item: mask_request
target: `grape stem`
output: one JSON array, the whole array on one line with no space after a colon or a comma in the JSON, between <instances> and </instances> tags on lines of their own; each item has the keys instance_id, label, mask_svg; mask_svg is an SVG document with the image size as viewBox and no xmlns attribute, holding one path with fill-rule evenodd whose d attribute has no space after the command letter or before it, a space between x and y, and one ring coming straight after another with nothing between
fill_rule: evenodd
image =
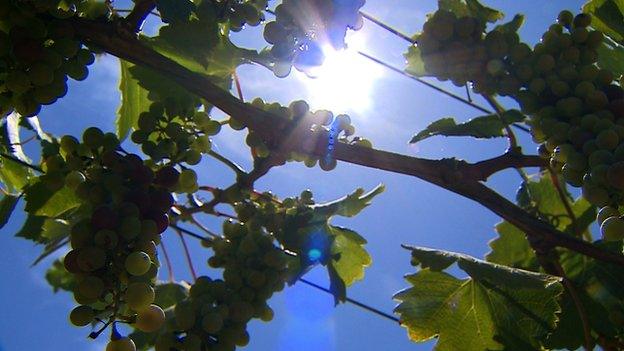
<instances>
[{"instance_id":1,"label":"grape stem","mask_svg":"<svg viewBox=\"0 0 624 351\"><path fill-rule=\"evenodd\" d=\"M340 143L336 143L333 155L335 159L376 169L414 176L477 202L511 223L526 234L530 242L546 248L562 247L602 261L624 266L624 255L604 250L592 244L558 231L551 225L524 210L483 184L473 175L482 173L462 174L466 171L474 171L474 166L464 162L449 162L449 160L431 160L416 158L389 152ZM278 142L284 138L283 134L290 122L271 113L242 102L215 84L207 77L193 72L146 46L135 36L131 36L113 25L80 18L71 18L66 21L73 23L77 34L87 43L96 45L111 54L128 61L155 70L243 123L266 140ZM292 151L298 151L309 155L322 156L326 153L326 147L314 133L302 131L296 138L289 137L289 143L282 144L283 148ZM310 140L318 140L314 148L309 148ZM523 160L523 156L518 156L516 160Z\"/></svg>"},{"instance_id":2,"label":"grape stem","mask_svg":"<svg viewBox=\"0 0 624 351\"><path fill-rule=\"evenodd\" d=\"M228 167L233 170L236 174L238 176L244 175L246 173L244 169L240 166L234 162L230 160L216 152L212 150L210 150L207 154L212 157L221 162Z\"/></svg>"},{"instance_id":3,"label":"grape stem","mask_svg":"<svg viewBox=\"0 0 624 351\"><path fill-rule=\"evenodd\" d=\"M495 111L495 113L499 118L501 122L505 129L507 136L509 140L509 149L514 150L518 149L518 145L516 137L509 124L505 120L503 116L505 110L498 102L493 96L486 94L481 94L482 96Z\"/></svg>"},{"instance_id":4,"label":"grape stem","mask_svg":"<svg viewBox=\"0 0 624 351\"><path fill-rule=\"evenodd\" d=\"M548 171L550 175L552 183L555 188L562 203L572 223L573 231L575 236L583 236L583 233L580 233L580 230L576 216L573 211L569 202L569 197L566 193L562 187L557 175L549 165L548 167ZM584 235L586 240L592 241L591 234L587 233Z\"/></svg>"},{"instance_id":5,"label":"grape stem","mask_svg":"<svg viewBox=\"0 0 624 351\"><path fill-rule=\"evenodd\" d=\"M197 280L197 276L192 259L190 252L187 245L186 240L183 235L181 231L176 229L176 231L181 242L186 259L187 264L192 277L195 282Z\"/></svg>"},{"instance_id":6,"label":"grape stem","mask_svg":"<svg viewBox=\"0 0 624 351\"><path fill-rule=\"evenodd\" d=\"M165 259L166 267L167 265L168 278L169 282L173 282L175 280L173 270L172 264L165 246L164 241L161 240L160 244L159 245L161 248Z\"/></svg>"}]
</instances>

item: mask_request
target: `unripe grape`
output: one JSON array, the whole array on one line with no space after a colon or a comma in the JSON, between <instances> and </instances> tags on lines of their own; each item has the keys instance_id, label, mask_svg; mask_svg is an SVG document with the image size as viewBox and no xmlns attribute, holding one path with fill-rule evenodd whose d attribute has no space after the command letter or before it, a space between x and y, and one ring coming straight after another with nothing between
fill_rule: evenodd
<instances>
[{"instance_id":1,"label":"unripe grape","mask_svg":"<svg viewBox=\"0 0 624 351\"><path fill-rule=\"evenodd\" d=\"M127 337L123 337L121 338L116 340L112 340L107 344L106 351L136 351L136 346L132 339L131 339Z\"/></svg>"},{"instance_id":2,"label":"unripe grape","mask_svg":"<svg viewBox=\"0 0 624 351\"><path fill-rule=\"evenodd\" d=\"M142 282L134 282L129 285L124 296L125 300L129 307L136 311L140 311L147 308L153 303L155 296L154 290L149 284Z\"/></svg>"},{"instance_id":3,"label":"unripe grape","mask_svg":"<svg viewBox=\"0 0 624 351\"><path fill-rule=\"evenodd\" d=\"M601 208L598 212L597 217L597 223L602 224L607 218L612 217L619 217L620 215L619 211L615 208L611 206L606 206Z\"/></svg>"},{"instance_id":4,"label":"unripe grape","mask_svg":"<svg viewBox=\"0 0 624 351\"><path fill-rule=\"evenodd\" d=\"M91 323L95 319L95 314L92 308L89 306L82 305L77 307L72 310L69 317L72 324L76 326L85 326Z\"/></svg>"},{"instance_id":5,"label":"unripe grape","mask_svg":"<svg viewBox=\"0 0 624 351\"><path fill-rule=\"evenodd\" d=\"M600 225L600 229L603 240L608 241L616 241L624 239L624 220L618 217L609 217Z\"/></svg>"},{"instance_id":6,"label":"unripe grape","mask_svg":"<svg viewBox=\"0 0 624 351\"><path fill-rule=\"evenodd\" d=\"M151 261L149 256L145 252L137 251L127 256L125 263L125 267L128 272L129 273L135 276L140 276L146 273L149 269L151 265Z\"/></svg>"},{"instance_id":7,"label":"unripe grape","mask_svg":"<svg viewBox=\"0 0 624 351\"><path fill-rule=\"evenodd\" d=\"M165 314L163 310L159 306L152 304L146 309L138 312L135 327L143 332L150 333L159 330L163 326L165 322Z\"/></svg>"}]
</instances>

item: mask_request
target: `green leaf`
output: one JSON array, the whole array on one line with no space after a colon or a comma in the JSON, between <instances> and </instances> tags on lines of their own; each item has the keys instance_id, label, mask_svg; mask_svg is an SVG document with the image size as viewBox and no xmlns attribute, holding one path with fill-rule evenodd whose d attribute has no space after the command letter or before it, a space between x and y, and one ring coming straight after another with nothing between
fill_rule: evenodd
<instances>
[{"instance_id":1,"label":"green leaf","mask_svg":"<svg viewBox=\"0 0 624 351\"><path fill-rule=\"evenodd\" d=\"M117 134L120 140L124 140L128 135L131 129L136 128L139 115L149 109L150 102L148 98L148 92L139 85L138 81L134 78L130 72L130 68L135 65L120 59L120 65L121 71L119 89L121 93L121 104L117 112L116 127Z\"/></svg>"},{"instance_id":2,"label":"green leaf","mask_svg":"<svg viewBox=\"0 0 624 351\"><path fill-rule=\"evenodd\" d=\"M345 283L340 276L333 265L329 264L328 267L328 272L330 280L330 285L329 289L332 294L334 298L335 305L346 302L346 287Z\"/></svg>"},{"instance_id":3,"label":"green leaf","mask_svg":"<svg viewBox=\"0 0 624 351\"><path fill-rule=\"evenodd\" d=\"M356 189L353 193L342 198L331 202L312 206L316 217L329 217L335 215L346 217L353 217L359 213L370 204L373 198L385 191L385 186L380 184L369 192L364 195L364 189L360 188Z\"/></svg>"},{"instance_id":4,"label":"green leaf","mask_svg":"<svg viewBox=\"0 0 624 351\"><path fill-rule=\"evenodd\" d=\"M588 13L592 15L592 27L601 31L615 40L621 43L624 38L624 1L620 0L589 0L582 8L583 12Z\"/></svg>"},{"instance_id":5,"label":"green leaf","mask_svg":"<svg viewBox=\"0 0 624 351\"><path fill-rule=\"evenodd\" d=\"M444 272L437 272L426 268L406 278L413 286L398 293L394 298L401 302L394 311L401 316L401 324L408 329L409 337L415 341L423 341L438 336L437 350L524 350L539 347L540 343L556 326L557 314L560 310L557 300L563 290L559 278L506 267L479 260L465 255L421 248L411 248L414 263L428 262L441 267L453 261L471 277L460 280Z\"/></svg>"},{"instance_id":6,"label":"green leaf","mask_svg":"<svg viewBox=\"0 0 624 351\"><path fill-rule=\"evenodd\" d=\"M473 16L484 22L489 22L493 23L503 18L504 14L497 10L485 6L476 0L438 0L438 8L452 12L459 17L472 15Z\"/></svg>"},{"instance_id":7,"label":"green leaf","mask_svg":"<svg viewBox=\"0 0 624 351\"><path fill-rule=\"evenodd\" d=\"M51 217L56 217L66 212L71 209L78 207L80 203L73 190L66 187L64 187L59 190L52 192L43 181L40 181L28 186L24 191L26 203L25 211L33 215Z\"/></svg>"},{"instance_id":8,"label":"green leaf","mask_svg":"<svg viewBox=\"0 0 624 351\"><path fill-rule=\"evenodd\" d=\"M188 21L191 15L195 8L195 6L192 1L186 0L156 0L156 5L159 12L161 16L163 22L168 23L177 23L181 22Z\"/></svg>"},{"instance_id":9,"label":"green leaf","mask_svg":"<svg viewBox=\"0 0 624 351\"><path fill-rule=\"evenodd\" d=\"M174 305L188 297L189 290L188 285L183 285L179 283L160 283L155 286L155 299L154 304L159 305L162 309L166 309Z\"/></svg>"},{"instance_id":10,"label":"green leaf","mask_svg":"<svg viewBox=\"0 0 624 351\"><path fill-rule=\"evenodd\" d=\"M17 204L19 200L19 197L10 195L4 195L0 201L0 229L6 225Z\"/></svg>"},{"instance_id":11,"label":"green leaf","mask_svg":"<svg viewBox=\"0 0 624 351\"><path fill-rule=\"evenodd\" d=\"M624 72L624 46L621 45L612 40L607 37L603 42L597 49L598 57L598 63L599 67L612 71L616 77L621 76Z\"/></svg>"},{"instance_id":12,"label":"green leaf","mask_svg":"<svg viewBox=\"0 0 624 351\"><path fill-rule=\"evenodd\" d=\"M518 14L516 14L512 20L504 24L499 25L494 28L495 31L499 31L505 33L516 33L520 28L523 24L525 19L524 15Z\"/></svg>"},{"instance_id":13,"label":"green leaf","mask_svg":"<svg viewBox=\"0 0 624 351\"><path fill-rule=\"evenodd\" d=\"M64 266L62 261L57 259L53 263L51 267L46 271L45 277L48 282L52 287L55 293L61 290L72 292L74 291L76 284L75 276L67 271Z\"/></svg>"},{"instance_id":14,"label":"green leaf","mask_svg":"<svg viewBox=\"0 0 624 351\"><path fill-rule=\"evenodd\" d=\"M411 45L408 50L404 55L407 65L405 69L406 72L412 75L419 77L429 75L425 69L424 61L423 61L420 49L415 45Z\"/></svg>"},{"instance_id":15,"label":"green leaf","mask_svg":"<svg viewBox=\"0 0 624 351\"><path fill-rule=\"evenodd\" d=\"M464 123L457 124L453 118L443 118L432 123L424 130L412 137L409 143L415 143L436 135L451 136L469 136L477 138L486 138L501 137L505 135L504 130L505 126L511 124L523 121L525 116L516 110L509 110L503 116L504 124L498 115L488 115L474 118Z\"/></svg>"},{"instance_id":16,"label":"green leaf","mask_svg":"<svg viewBox=\"0 0 624 351\"><path fill-rule=\"evenodd\" d=\"M16 235L16 237L19 237L33 241L37 243L45 243L46 241L42 236L42 228L45 221L46 217L37 216L29 214L26 219L21 229Z\"/></svg>"},{"instance_id":17,"label":"green leaf","mask_svg":"<svg viewBox=\"0 0 624 351\"><path fill-rule=\"evenodd\" d=\"M7 136L8 143L7 147L11 154L20 160L29 163L30 159L25 154L21 145L20 132L20 126L21 116L14 112L5 118L5 132Z\"/></svg>"},{"instance_id":18,"label":"green leaf","mask_svg":"<svg viewBox=\"0 0 624 351\"><path fill-rule=\"evenodd\" d=\"M531 270L535 270L539 268L534 252L530 246L525 234L516 227L508 222L504 221L496 225L496 231L499 236L488 243L492 250L486 256L486 261L517 268Z\"/></svg>"},{"instance_id":19,"label":"green leaf","mask_svg":"<svg viewBox=\"0 0 624 351\"><path fill-rule=\"evenodd\" d=\"M0 182L6 186L8 192L13 193L19 192L23 187L27 185L32 175L31 169L19 163L9 159L0 157ZM0 147L0 151L5 151L1 145Z\"/></svg>"},{"instance_id":20,"label":"green leaf","mask_svg":"<svg viewBox=\"0 0 624 351\"><path fill-rule=\"evenodd\" d=\"M330 228L331 232L335 237L332 243L331 250L332 261L329 263L333 267L340 278L347 287L357 281L363 279L365 268L371 265L372 259L364 247L367 242L365 239L355 232L346 228L331 226Z\"/></svg>"}]
</instances>

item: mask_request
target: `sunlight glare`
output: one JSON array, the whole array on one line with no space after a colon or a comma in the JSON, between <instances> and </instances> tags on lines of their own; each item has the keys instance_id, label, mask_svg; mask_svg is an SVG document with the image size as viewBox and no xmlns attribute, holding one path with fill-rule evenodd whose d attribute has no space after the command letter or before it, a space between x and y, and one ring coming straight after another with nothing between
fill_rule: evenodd
<instances>
[{"instance_id":1,"label":"sunlight glare","mask_svg":"<svg viewBox=\"0 0 624 351\"><path fill-rule=\"evenodd\" d=\"M308 102L316 109L328 109L336 113L342 113L350 111L363 112L370 108L372 90L375 82L381 75L381 69L358 54L357 51L364 46L364 39L362 35L355 34L347 37L348 49L337 51L329 46L324 48L325 58L323 65L314 71L315 78L311 78L299 72L299 79L303 81L308 93Z\"/></svg>"}]
</instances>

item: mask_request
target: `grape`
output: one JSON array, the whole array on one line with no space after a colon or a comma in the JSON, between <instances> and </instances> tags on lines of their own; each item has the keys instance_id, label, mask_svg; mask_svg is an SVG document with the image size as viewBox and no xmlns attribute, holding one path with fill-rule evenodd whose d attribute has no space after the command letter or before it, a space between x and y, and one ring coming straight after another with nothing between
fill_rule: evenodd
<instances>
[{"instance_id":1,"label":"grape","mask_svg":"<svg viewBox=\"0 0 624 351\"><path fill-rule=\"evenodd\" d=\"M158 330L164 325L165 321L165 314L163 310L159 306L151 304L147 309L140 311L137 315L136 324L136 328L144 332L150 333Z\"/></svg>"},{"instance_id":2,"label":"grape","mask_svg":"<svg viewBox=\"0 0 624 351\"><path fill-rule=\"evenodd\" d=\"M624 239L624 220L618 217L610 217L605 219L600 226L600 230L602 235L603 240L608 241L615 241Z\"/></svg>"},{"instance_id":3,"label":"grape","mask_svg":"<svg viewBox=\"0 0 624 351\"><path fill-rule=\"evenodd\" d=\"M94 276L86 276L82 281L78 283L78 290L80 294L88 298L94 299L100 297L104 291L105 286L103 281L99 278Z\"/></svg>"},{"instance_id":4,"label":"grape","mask_svg":"<svg viewBox=\"0 0 624 351\"><path fill-rule=\"evenodd\" d=\"M605 206L607 207L603 207L598 211L597 218L597 223L602 224L607 218L612 217L619 217L620 215L619 211L615 208L610 206Z\"/></svg>"},{"instance_id":5,"label":"grape","mask_svg":"<svg viewBox=\"0 0 624 351\"><path fill-rule=\"evenodd\" d=\"M125 294L125 300L129 307L136 311L140 311L145 309L149 307L153 302L155 297L155 293L153 288L149 284L142 282L137 282L129 284Z\"/></svg>"},{"instance_id":6,"label":"grape","mask_svg":"<svg viewBox=\"0 0 624 351\"><path fill-rule=\"evenodd\" d=\"M202 317L202 327L204 331L210 334L216 334L220 331L223 326L223 320L222 316L218 313L209 313Z\"/></svg>"},{"instance_id":7,"label":"grape","mask_svg":"<svg viewBox=\"0 0 624 351\"><path fill-rule=\"evenodd\" d=\"M112 340L108 343L106 347L106 351L136 351L136 347L135 344L132 339L131 339L127 337L126 337L121 338L116 340Z\"/></svg>"},{"instance_id":8,"label":"grape","mask_svg":"<svg viewBox=\"0 0 624 351\"><path fill-rule=\"evenodd\" d=\"M151 261L149 255L141 251L136 251L127 256L125 263L125 267L127 272L135 276L140 276L146 273L149 269L151 265Z\"/></svg>"},{"instance_id":9,"label":"grape","mask_svg":"<svg viewBox=\"0 0 624 351\"><path fill-rule=\"evenodd\" d=\"M93 310L91 307L82 305L84 306L79 306L73 309L70 314L70 320L73 325L78 326L85 326L91 323L94 319L95 315Z\"/></svg>"}]
</instances>

